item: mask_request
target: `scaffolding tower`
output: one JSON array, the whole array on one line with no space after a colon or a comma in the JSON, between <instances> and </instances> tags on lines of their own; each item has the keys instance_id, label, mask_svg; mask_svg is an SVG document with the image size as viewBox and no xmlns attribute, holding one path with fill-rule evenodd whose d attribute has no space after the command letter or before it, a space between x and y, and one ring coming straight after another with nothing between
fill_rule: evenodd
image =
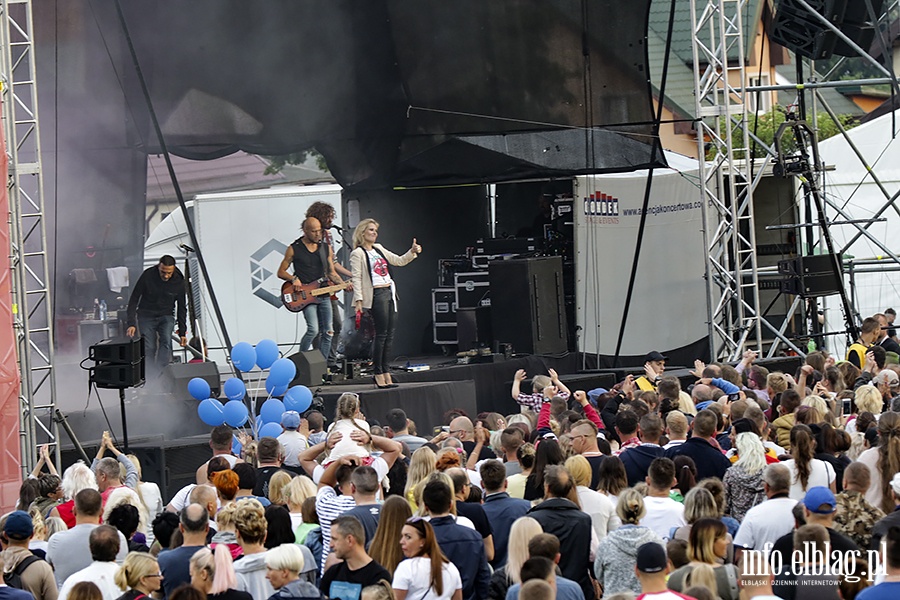
<instances>
[{"instance_id":1,"label":"scaffolding tower","mask_svg":"<svg viewBox=\"0 0 900 600\"><path fill-rule=\"evenodd\" d=\"M753 210L753 192L761 177L762 169L757 170L755 180L751 171L749 135L747 125L748 95L745 89L745 51L741 12L747 0L691 0L692 49L698 152L703 210L703 237L707 255L705 274L708 298L707 315L711 359L738 360L745 349L753 346L761 351L762 327L758 313L759 301L756 244Z\"/></svg>"},{"instance_id":2,"label":"scaffolding tower","mask_svg":"<svg viewBox=\"0 0 900 600\"><path fill-rule=\"evenodd\" d=\"M0 0L0 81L2 85L3 125L9 156L10 254L14 324L17 340L17 354L20 373L20 415L19 424L23 473L30 472L37 461L38 443L54 443L55 461L59 465L58 427L54 418L56 397L54 361L53 318L47 250L36 76L36 61L34 51L32 0ZM37 418L45 415L49 417L46 425Z\"/></svg>"}]
</instances>

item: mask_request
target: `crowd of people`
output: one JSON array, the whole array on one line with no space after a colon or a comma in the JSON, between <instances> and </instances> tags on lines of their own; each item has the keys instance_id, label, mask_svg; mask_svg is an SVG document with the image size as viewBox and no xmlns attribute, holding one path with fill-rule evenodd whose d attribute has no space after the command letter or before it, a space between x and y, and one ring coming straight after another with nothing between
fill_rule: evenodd
<instances>
[{"instance_id":1,"label":"crowd of people","mask_svg":"<svg viewBox=\"0 0 900 600\"><path fill-rule=\"evenodd\" d=\"M43 448L35 471L22 485L16 511L0 518L4 582L0 595L19 600L140 600L147 596L169 600L283 600L311 598L424 600L546 599L749 600L753 598L875 600L900 596L900 364L878 341L886 333L876 317L865 322L854 360L837 361L823 352L811 352L794 373L768 371L749 350L738 365L695 363L690 385L665 373L666 356L650 352L641 378L627 377L609 390L570 391L551 368L546 376L515 372L511 393L522 409L514 414L448 412L437 436L417 436L417 427L399 407L378 419L362 414L357 394L342 394L331 423L320 412L284 413L280 437L254 440L241 433L242 456L232 455L233 429L216 426L209 437L213 457L197 468L196 481L164 500L155 484L143 482L137 457L121 453L106 433L93 464L74 463L59 477Z\"/></svg>"}]
</instances>

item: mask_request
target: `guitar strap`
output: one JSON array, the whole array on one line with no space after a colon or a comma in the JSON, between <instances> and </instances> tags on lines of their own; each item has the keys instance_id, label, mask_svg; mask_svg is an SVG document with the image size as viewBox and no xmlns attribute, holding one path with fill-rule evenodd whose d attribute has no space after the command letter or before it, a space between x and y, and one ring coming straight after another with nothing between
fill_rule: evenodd
<instances>
[{"instance_id":1,"label":"guitar strap","mask_svg":"<svg viewBox=\"0 0 900 600\"><path fill-rule=\"evenodd\" d=\"M324 277L328 278L329 271L328 266L328 245L324 241L319 244L318 252L322 262L323 268Z\"/></svg>"}]
</instances>

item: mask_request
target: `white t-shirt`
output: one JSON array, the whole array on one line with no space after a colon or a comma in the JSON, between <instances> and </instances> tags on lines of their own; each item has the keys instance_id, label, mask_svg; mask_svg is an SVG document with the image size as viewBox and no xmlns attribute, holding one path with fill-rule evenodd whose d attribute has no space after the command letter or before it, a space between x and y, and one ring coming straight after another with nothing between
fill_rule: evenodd
<instances>
[{"instance_id":1,"label":"white t-shirt","mask_svg":"<svg viewBox=\"0 0 900 600\"><path fill-rule=\"evenodd\" d=\"M350 436L355 431L362 430L370 434L369 424L364 420L359 418L353 419L341 419L332 423L328 430L329 437L334 432L338 432L342 434L342 438L332 449L328 457L321 463L326 466L344 456L350 456L365 457L369 456L369 451L363 446L358 445Z\"/></svg>"},{"instance_id":2,"label":"white t-shirt","mask_svg":"<svg viewBox=\"0 0 900 600\"><path fill-rule=\"evenodd\" d=\"M801 482L798 477L795 459L789 459L781 463L790 469L791 473L791 485L789 497L798 501L803 499L808 489L817 486L829 487L831 483L835 481L835 473L833 467L828 463L818 459L812 459L810 463L811 471L806 488L803 487Z\"/></svg>"},{"instance_id":3,"label":"white t-shirt","mask_svg":"<svg viewBox=\"0 0 900 600\"><path fill-rule=\"evenodd\" d=\"M678 527L686 525L684 514L684 505L668 497L662 498L647 496L644 500L646 514L639 524L651 529L664 540L669 540L669 533L673 527Z\"/></svg>"},{"instance_id":4,"label":"white t-shirt","mask_svg":"<svg viewBox=\"0 0 900 600\"><path fill-rule=\"evenodd\" d=\"M377 287L390 285L392 281L388 269L388 262L378 253L373 249L366 251L368 255L371 271L370 275L373 287Z\"/></svg>"},{"instance_id":5,"label":"white t-shirt","mask_svg":"<svg viewBox=\"0 0 900 600\"><path fill-rule=\"evenodd\" d=\"M616 507L608 497L585 486L577 486L577 493L583 512L587 513L591 518L593 527L599 541L606 537L609 531L615 530L622 524L620 519L616 514Z\"/></svg>"},{"instance_id":6,"label":"white t-shirt","mask_svg":"<svg viewBox=\"0 0 900 600\"><path fill-rule=\"evenodd\" d=\"M298 457L301 452L306 450L309 446L307 438L295 430L287 430L277 437L277 439L285 449L285 457L283 464L290 467L301 467Z\"/></svg>"},{"instance_id":7,"label":"white t-shirt","mask_svg":"<svg viewBox=\"0 0 900 600\"><path fill-rule=\"evenodd\" d=\"M452 563L444 563L442 570L443 593L438 596L431 587L431 562L429 558L423 557L416 557L401 561L395 571L392 584L393 588L407 591L406 597L412 600L450 600L455 592L462 589L462 582L457 567Z\"/></svg>"},{"instance_id":8,"label":"white t-shirt","mask_svg":"<svg viewBox=\"0 0 900 600\"><path fill-rule=\"evenodd\" d=\"M746 513L734 540L735 545L763 552L767 543L774 544L781 537L794 529L795 521L792 510L797 503L795 499L787 497L769 499L752 508Z\"/></svg>"}]
</instances>

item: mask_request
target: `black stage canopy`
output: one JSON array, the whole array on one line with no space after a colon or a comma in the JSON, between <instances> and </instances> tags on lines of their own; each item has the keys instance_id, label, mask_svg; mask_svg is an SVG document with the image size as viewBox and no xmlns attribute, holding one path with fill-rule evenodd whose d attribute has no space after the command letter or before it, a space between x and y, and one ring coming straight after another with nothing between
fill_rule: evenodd
<instances>
[{"instance_id":1,"label":"black stage canopy","mask_svg":"<svg viewBox=\"0 0 900 600\"><path fill-rule=\"evenodd\" d=\"M650 0L453 0L161 0L145 2L121 1L125 19L170 151L188 159L211 159L240 150L263 155L281 155L316 147L326 158L331 171L344 187L376 188L501 181L640 169L663 164L662 155L652 159L653 117L645 38ZM133 80L125 85L128 103L149 153L159 152L141 91ZM113 43L109 51L127 53L127 45ZM122 26L104 15L105 28ZM113 9L112 0L99 0Z\"/></svg>"}]
</instances>

